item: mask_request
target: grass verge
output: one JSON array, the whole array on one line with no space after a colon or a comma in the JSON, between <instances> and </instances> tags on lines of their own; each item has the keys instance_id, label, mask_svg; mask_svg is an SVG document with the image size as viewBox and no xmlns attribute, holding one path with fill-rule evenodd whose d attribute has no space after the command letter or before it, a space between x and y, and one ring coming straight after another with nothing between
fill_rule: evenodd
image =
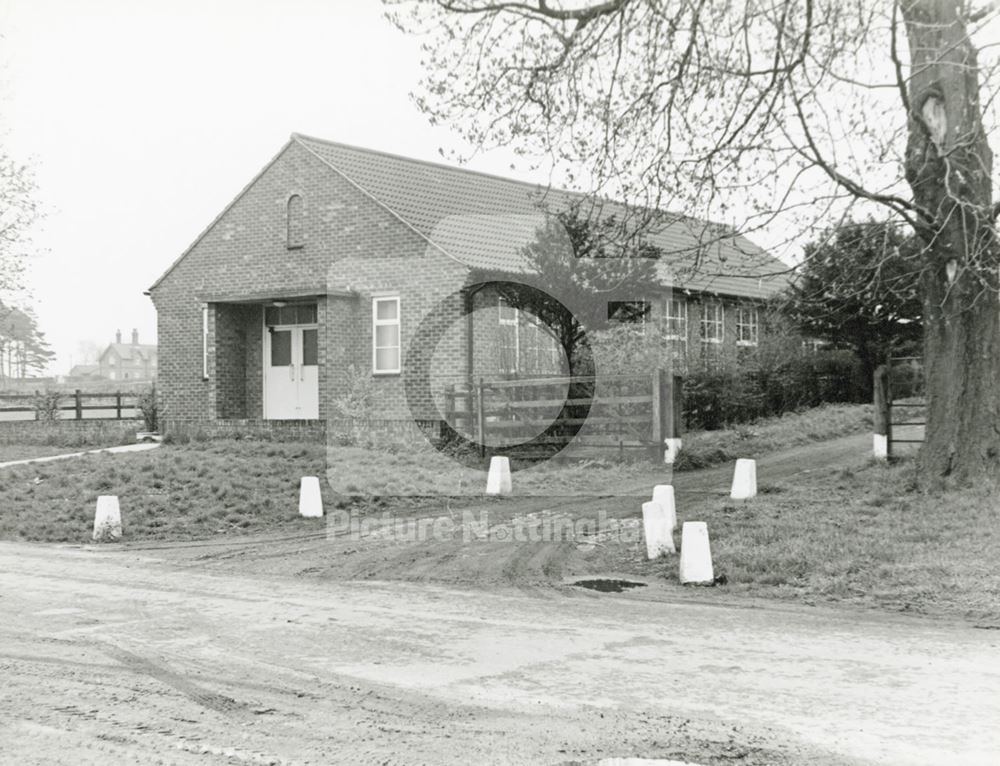
<instances>
[{"instance_id":1,"label":"grass verge","mask_svg":"<svg viewBox=\"0 0 1000 766\"><path fill-rule=\"evenodd\" d=\"M315 531L315 524L306 527L297 515L299 478L306 475L323 475L326 465L322 446L233 441L214 441L121 455L97 454L48 463L31 464L0 469L0 538L58 542L89 542L97 495L118 495L127 539L194 539L235 532L256 532L303 528Z\"/></svg>"},{"instance_id":2,"label":"grass verge","mask_svg":"<svg viewBox=\"0 0 1000 766\"><path fill-rule=\"evenodd\" d=\"M797 413L791 413L721 430L693 432L683 436L683 446L675 466L676 470L693 470L729 462L749 454L761 455L792 447L852 434L871 432L873 425L873 409L871 405L841 405L830 404Z\"/></svg>"},{"instance_id":3,"label":"grass verge","mask_svg":"<svg viewBox=\"0 0 1000 766\"><path fill-rule=\"evenodd\" d=\"M889 466L872 463L861 468L810 472L808 480L763 485L757 498L746 502L718 499L691 510L709 525L716 574L726 576L725 592L814 603L847 603L893 611L959 616L1000 625L1000 571L991 563L1000 540L1000 517L997 486L988 486L924 493L917 489L915 464L911 461ZM672 561L668 577L677 580Z\"/></svg>"}]
</instances>

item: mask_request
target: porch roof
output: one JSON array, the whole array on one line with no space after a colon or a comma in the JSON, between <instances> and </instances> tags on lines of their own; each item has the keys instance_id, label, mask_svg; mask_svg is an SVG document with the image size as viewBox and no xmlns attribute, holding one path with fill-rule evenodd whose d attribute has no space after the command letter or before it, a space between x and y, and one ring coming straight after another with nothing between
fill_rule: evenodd
<instances>
[{"instance_id":1,"label":"porch roof","mask_svg":"<svg viewBox=\"0 0 1000 766\"><path fill-rule=\"evenodd\" d=\"M312 286L314 287L266 289L249 291L239 290L200 292L196 293L197 300L206 303L266 303L277 300L307 300L330 296L343 297L358 297L359 293L354 290Z\"/></svg>"}]
</instances>

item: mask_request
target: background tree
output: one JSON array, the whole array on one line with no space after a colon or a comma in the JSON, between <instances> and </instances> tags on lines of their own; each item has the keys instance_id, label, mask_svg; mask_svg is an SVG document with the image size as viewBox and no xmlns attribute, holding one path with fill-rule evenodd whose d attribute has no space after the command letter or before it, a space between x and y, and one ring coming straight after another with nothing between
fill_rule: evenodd
<instances>
[{"instance_id":1,"label":"background tree","mask_svg":"<svg viewBox=\"0 0 1000 766\"><path fill-rule=\"evenodd\" d=\"M438 0L434 3L389 1L393 18L402 28L425 34L425 77L417 102L432 119L456 125L475 146L513 145L520 153L581 170L581 177L564 174L565 181L652 209L674 209L709 220L737 221L746 234L767 227L797 239L846 217L854 206L883 206L913 229L921 245L928 411L921 476L971 478L997 475L1000 462L1000 302L991 151L985 128L996 126L997 62L997 7L960 0L889 0L846 4L839 0L588 0ZM665 225L654 213L643 224Z\"/></svg>"},{"instance_id":2,"label":"background tree","mask_svg":"<svg viewBox=\"0 0 1000 766\"><path fill-rule=\"evenodd\" d=\"M0 293L9 295L20 288L26 260L31 250L30 229L40 215L34 196L35 184L29 167L14 161L0 149Z\"/></svg>"},{"instance_id":3,"label":"background tree","mask_svg":"<svg viewBox=\"0 0 1000 766\"><path fill-rule=\"evenodd\" d=\"M492 282L500 295L509 306L522 312L541 329L552 336L563 350L572 374L585 375L594 373L592 352L584 340L586 333L602 330L612 323L626 323L641 320L650 308L641 298L656 281L656 260L662 255L660 250L635 238L615 215L602 215L597 211L574 207L546 217L545 222L537 231L535 240L523 248L522 255L527 271L515 280L500 272L484 272L480 276L484 282Z\"/></svg>"},{"instance_id":4,"label":"background tree","mask_svg":"<svg viewBox=\"0 0 1000 766\"><path fill-rule=\"evenodd\" d=\"M28 311L6 305L0 301L0 380L6 378L10 379L25 378L33 374L42 373L54 356L32 313Z\"/></svg>"},{"instance_id":5,"label":"background tree","mask_svg":"<svg viewBox=\"0 0 1000 766\"><path fill-rule=\"evenodd\" d=\"M870 386L874 369L892 353L916 350L922 337L922 303L919 293L919 245L890 224L870 222L844 223L829 232L823 238L804 247L805 260L786 297L784 311L807 337L824 340L836 347L852 349L860 360L865 381Z\"/></svg>"}]
</instances>

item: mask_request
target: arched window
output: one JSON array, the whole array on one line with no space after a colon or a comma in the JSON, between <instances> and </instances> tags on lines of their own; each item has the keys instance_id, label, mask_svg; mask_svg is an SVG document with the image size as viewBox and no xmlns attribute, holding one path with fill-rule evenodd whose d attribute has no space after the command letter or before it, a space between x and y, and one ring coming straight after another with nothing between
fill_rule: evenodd
<instances>
[{"instance_id":1,"label":"arched window","mask_svg":"<svg viewBox=\"0 0 1000 766\"><path fill-rule=\"evenodd\" d=\"M287 240L287 249L293 249L304 247L303 220L303 201L301 195L293 194L288 199L286 212Z\"/></svg>"}]
</instances>

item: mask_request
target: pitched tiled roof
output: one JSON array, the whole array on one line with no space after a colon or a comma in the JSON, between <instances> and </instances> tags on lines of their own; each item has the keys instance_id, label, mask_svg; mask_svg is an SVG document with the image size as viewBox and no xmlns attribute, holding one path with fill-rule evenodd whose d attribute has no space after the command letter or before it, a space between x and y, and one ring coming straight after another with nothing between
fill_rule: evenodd
<instances>
[{"instance_id":1,"label":"pitched tiled roof","mask_svg":"<svg viewBox=\"0 0 1000 766\"><path fill-rule=\"evenodd\" d=\"M158 353L158 346L154 344L139 344L135 345L126 343L110 343L102 356L111 350L115 350L119 358L125 360L131 360L134 358L140 360L156 360Z\"/></svg>"},{"instance_id":2,"label":"pitched tiled roof","mask_svg":"<svg viewBox=\"0 0 1000 766\"><path fill-rule=\"evenodd\" d=\"M294 134L292 138L441 249L470 268L518 273L526 268L522 252L544 220L540 203L551 211L565 210L584 196L504 178ZM657 231L651 231L644 239L664 252L658 269L664 282L678 288L754 298L767 298L787 285L786 265L746 238L711 224L679 216ZM625 207L611 201L602 205L601 215L625 216ZM691 265L698 262L700 266L692 273Z\"/></svg>"}]
</instances>

